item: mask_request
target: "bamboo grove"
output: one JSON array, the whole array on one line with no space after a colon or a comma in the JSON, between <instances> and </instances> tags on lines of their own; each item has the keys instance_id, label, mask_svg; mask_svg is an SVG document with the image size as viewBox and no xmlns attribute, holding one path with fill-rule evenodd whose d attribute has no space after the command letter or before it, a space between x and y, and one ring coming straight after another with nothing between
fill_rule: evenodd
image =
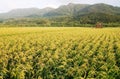
<instances>
[{"instance_id":1,"label":"bamboo grove","mask_svg":"<svg viewBox=\"0 0 120 79\"><path fill-rule=\"evenodd\" d=\"M17 28L13 27L11 28L0 28L0 79L120 79L120 28L103 28L99 29L93 28L77 28L79 27L74 28L70 27L71 28L60 27L62 28L54 27L48 27L50 28L44 27L27 27Z\"/></svg>"}]
</instances>

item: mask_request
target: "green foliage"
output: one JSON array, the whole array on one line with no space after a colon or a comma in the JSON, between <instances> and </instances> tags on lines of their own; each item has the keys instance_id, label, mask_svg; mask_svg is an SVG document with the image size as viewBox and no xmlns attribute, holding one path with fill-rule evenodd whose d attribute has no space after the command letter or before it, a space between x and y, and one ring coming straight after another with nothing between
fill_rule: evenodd
<instances>
[{"instance_id":1,"label":"green foliage","mask_svg":"<svg viewBox=\"0 0 120 79\"><path fill-rule=\"evenodd\" d=\"M80 26L87 27L94 27L97 22L101 22L105 25L102 27L119 27L120 25L120 7L116 7L106 4L95 4L91 5L83 4L77 4L69 3L71 4L60 6L59 8L55 9L49 8L39 9L35 8L25 9L21 9L13 10L7 13L0 14L0 24L7 26L15 26L30 27L38 26L43 27L47 26L58 27L56 26L63 27L82 27Z\"/></svg>"},{"instance_id":2,"label":"green foliage","mask_svg":"<svg viewBox=\"0 0 120 79\"><path fill-rule=\"evenodd\" d=\"M111 23L120 23L120 16L118 15L113 15L102 13L88 13L90 14L86 14L78 16L75 17L74 20L80 21L81 24L86 24L84 23L89 24L94 24L98 22L108 23L106 24Z\"/></svg>"}]
</instances>

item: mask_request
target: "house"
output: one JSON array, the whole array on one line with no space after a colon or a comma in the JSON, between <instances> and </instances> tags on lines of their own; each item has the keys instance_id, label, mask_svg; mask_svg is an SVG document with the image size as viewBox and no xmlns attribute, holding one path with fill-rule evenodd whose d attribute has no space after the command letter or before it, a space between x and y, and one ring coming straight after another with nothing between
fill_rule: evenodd
<instances>
[{"instance_id":1,"label":"house","mask_svg":"<svg viewBox=\"0 0 120 79\"><path fill-rule=\"evenodd\" d=\"M98 22L97 22L95 27L98 28L102 28L103 27L102 23Z\"/></svg>"}]
</instances>

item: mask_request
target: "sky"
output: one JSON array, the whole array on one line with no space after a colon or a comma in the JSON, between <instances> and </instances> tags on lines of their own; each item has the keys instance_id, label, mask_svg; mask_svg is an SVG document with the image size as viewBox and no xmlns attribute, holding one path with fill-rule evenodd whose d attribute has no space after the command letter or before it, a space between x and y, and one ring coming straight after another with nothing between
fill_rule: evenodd
<instances>
[{"instance_id":1,"label":"sky","mask_svg":"<svg viewBox=\"0 0 120 79\"><path fill-rule=\"evenodd\" d=\"M8 12L9 11L13 9L22 8L38 8L42 9L40 8L51 7L56 8L60 6L61 5L66 5L70 3L83 4L93 4L100 3L104 3L116 6L119 6L120 8L120 0L0 0L0 13Z\"/></svg>"}]
</instances>

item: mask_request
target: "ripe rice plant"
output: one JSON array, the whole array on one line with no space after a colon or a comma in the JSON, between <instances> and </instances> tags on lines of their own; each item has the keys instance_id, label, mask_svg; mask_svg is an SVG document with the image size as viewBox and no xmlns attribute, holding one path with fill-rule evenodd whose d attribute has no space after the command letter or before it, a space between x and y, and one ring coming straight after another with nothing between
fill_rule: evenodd
<instances>
[{"instance_id":1,"label":"ripe rice plant","mask_svg":"<svg viewBox=\"0 0 120 79\"><path fill-rule=\"evenodd\" d=\"M54 27L56 28L50 27L40 27L42 28L36 27L27 27L17 28L13 27L15 28L0 28L0 79L75 79L120 79L120 28L104 28L100 29L92 28L77 28L79 27L73 28L74 27L69 28L61 27L62 28Z\"/></svg>"}]
</instances>

